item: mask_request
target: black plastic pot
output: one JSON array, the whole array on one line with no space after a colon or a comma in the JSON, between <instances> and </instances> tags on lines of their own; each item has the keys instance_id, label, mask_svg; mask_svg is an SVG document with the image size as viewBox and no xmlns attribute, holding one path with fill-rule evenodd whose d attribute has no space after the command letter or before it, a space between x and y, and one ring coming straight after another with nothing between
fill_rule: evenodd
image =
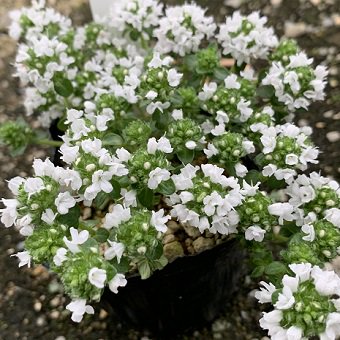
<instances>
[{"instance_id":1,"label":"black plastic pot","mask_svg":"<svg viewBox=\"0 0 340 340\"><path fill-rule=\"evenodd\" d=\"M245 271L245 253L236 240L230 240L210 250L205 251L197 255L179 258L169 264L161 271L156 271L148 280L141 280L139 276L129 277L127 286L119 289L119 293L115 294L107 289L103 297L111 306L114 312L127 326L150 331L161 338L171 338L174 334L194 328L201 327L215 319L221 311L225 310L227 302L238 288Z\"/></svg>"}]
</instances>

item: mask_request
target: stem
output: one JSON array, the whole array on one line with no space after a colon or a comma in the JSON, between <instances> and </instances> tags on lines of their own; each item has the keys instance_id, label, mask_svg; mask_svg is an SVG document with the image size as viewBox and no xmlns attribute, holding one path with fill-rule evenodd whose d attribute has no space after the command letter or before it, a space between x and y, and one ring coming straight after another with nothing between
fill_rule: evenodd
<instances>
[{"instance_id":1,"label":"stem","mask_svg":"<svg viewBox=\"0 0 340 340\"><path fill-rule=\"evenodd\" d=\"M33 142L33 144L42 145L58 147L60 147L63 143L62 141L58 141L47 139L34 139Z\"/></svg>"}]
</instances>

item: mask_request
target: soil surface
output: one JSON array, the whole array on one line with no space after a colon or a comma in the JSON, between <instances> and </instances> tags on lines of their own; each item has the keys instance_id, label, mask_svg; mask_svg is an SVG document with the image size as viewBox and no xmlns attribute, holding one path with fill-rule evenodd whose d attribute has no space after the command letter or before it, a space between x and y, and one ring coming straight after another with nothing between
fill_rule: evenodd
<instances>
[{"instance_id":1,"label":"soil surface","mask_svg":"<svg viewBox=\"0 0 340 340\"><path fill-rule=\"evenodd\" d=\"M9 256L23 249L22 237L13 229L6 229L0 226L0 339L44 339L48 340L91 339L157 339L151 335L130 329L120 323L105 303L95 306L96 313L94 317L85 318L81 324L74 324L65 308L68 300L63 294L61 285L53 274L43 267L19 270L16 259ZM238 10L245 14L257 9L269 17L269 23L274 26L278 35L296 38L299 43L316 62L327 65L330 71L327 100L313 105L308 113L297 116L297 123L302 126L308 124L314 128L313 139L322 152L319 165L314 168L340 181L340 0L254 0L250 1L234 0L202 0L196 2L209 8L209 12L222 21L224 16ZM261 309L253 297L256 284L247 277L240 284L240 290L225 308L225 312L210 326L179 335L177 339L226 339L243 340L268 339L258 325L258 320L261 316ZM24 116L22 93L17 81L12 76L14 70L11 65L16 51L16 44L7 35L8 11L29 4L28 0L0 0L0 122L20 116ZM0 149L0 197L9 197L5 180L18 175L27 177L31 172L32 159L48 156L51 150L39 148L30 148L24 155L15 159L11 158L5 149ZM75 23L83 23L91 19L87 0L49 0L48 3L73 19ZM182 1L168 0L167 3L178 4Z\"/></svg>"}]
</instances>

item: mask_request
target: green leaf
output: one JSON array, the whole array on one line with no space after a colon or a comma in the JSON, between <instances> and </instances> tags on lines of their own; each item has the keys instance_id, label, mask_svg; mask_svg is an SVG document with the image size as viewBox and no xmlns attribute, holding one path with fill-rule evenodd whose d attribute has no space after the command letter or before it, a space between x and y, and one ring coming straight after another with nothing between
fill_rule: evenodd
<instances>
[{"instance_id":1,"label":"green leaf","mask_svg":"<svg viewBox=\"0 0 340 340\"><path fill-rule=\"evenodd\" d=\"M250 170L245 177L245 179L248 184L252 184L254 185L259 182L261 182L262 176L262 175L259 171L252 169L254 170Z\"/></svg>"},{"instance_id":2,"label":"green leaf","mask_svg":"<svg viewBox=\"0 0 340 340\"><path fill-rule=\"evenodd\" d=\"M184 60L184 64L187 66L190 71L193 71L195 69L197 62L197 58L195 54L193 54L185 56Z\"/></svg>"},{"instance_id":3,"label":"green leaf","mask_svg":"<svg viewBox=\"0 0 340 340\"><path fill-rule=\"evenodd\" d=\"M156 192L160 193L164 195L172 195L176 190L175 184L174 183L172 179L170 179L166 181L162 181L158 186L156 190Z\"/></svg>"},{"instance_id":4,"label":"green leaf","mask_svg":"<svg viewBox=\"0 0 340 340\"><path fill-rule=\"evenodd\" d=\"M191 163L194 158L195 152L194 150L190 150L185 148L177 152L177 156L182 163L185 164Z\"/></svg>"},{"instance_id":5,"label":"green leaf","mask_svg":"<svg viewBox=\"0 0 340 340\"><path fill-rule=\"evenodd\" d=\"M81 245L82 248L90 251L94 253L98 253L98 242L93 238L89 238L85 243Z\"/></svg>"},{"instance_id":6,"label":"green leaf","mask_svg":"<svg viewBox=\"0 0 340 340\"><path fill-rule=\"evenodd\" d=\"M103 192L99 192L94 200L94 203L97 209L99 210L103 210L107 206L110 201L110 194L108 193Z\"/></svg>"},{"instance_id":7,"label":"green leaf","mask_svg":"<svg viewBox=\"0 0 340 340\"><path fill-rule=\"evenodd\" d=\"M270 276L276 276L280 275L281 276L287 272L287 270L286 266L282 263L278 261L275 261L266 266L265 270L265 274L269 275Z\"/></svg>"},{"instance_id":8,"label":"green leaf","mask_svg":"<svg viewBox=\"0 0 340 340\"><path fill-rule=\"evenodd\" d=\"M58 221L60 224L64 224L70 226L68 227L72 227L77 228L79 225L80 209L79 205L75 205L74 207L70 209L68 213L64 215L59 215L58 217Z\"/></svg>"},{"instance_id":9,"label":"green leaf","mask_svg":"<svg viewBox=\"0 0 340 340\"><path fill-rule=\"evenodd\" d=\"M145 207L151 210L154 204L154 192L150 189L146 187L144 187L144 188L138 191L137 194L137 198L140 203Z\"/></svg>"},{"instance_id":10,"label":"green leaf","mask_svg":"<svg viewBox=\"0 0 340 340\"><path fill-rule=\"evenodd\" d=\"M167 112L161 112L160 110L156 109L152 116L152 119L157 123L155 124L157 128L162 130L166 130L169 124L169 116Z\"/></svg>"},{"instance_id":11,"label":"green leaf","mask_svg":"<svg viewBox=\"0 0 340 340\"><path fill-rule=\"evenodd\" d=\"M113 133L109 133L105 135L102 140L104 146L119 146L123 145L123 140L121 136L117 134Z\"/></svg>"},{"instance_id":12,"label":"green leaf","mask_svg":"<svg viewBox=\"0 0 340 340\"><path fill-rule=\"evenodd\" d=\"M216 78L218 80L223 81L229 74L230 73L226 68L222 67L217 67L214 71L214 78Z\"/></svg>"},{"instance_id":13,"label":"green leaf","mask_svg":"<svg viewBox=\"0 0 340 340\"><path fill-rule=\"evenodd\" d=\"M163 246L161 242L158 242L156 246L157 247L150 247L147 249L146 256L151 259L154 260L159 260L159 259L163 254Z\"/></svg>"},{"instance_id":14,"label":"green leaf","mask_svg":"<svg viewBox=\"0 0 340 340\"><path fill-rule=\"evenodd\" d=\"M121 189L121 186L119 182L113 179L112 181L111 179L111 183L113 187L113 191L109 194L115 199L117 199L121 197L120 193Z\"/></svg>"},{"instance_id":15,"label":"green leaf","mask_svg":"<svg viewBox=\"0 0 340 340\"><path fill-rule=\"evenodd\" d=\"M99 228L96 232L95 237L94 235L95 241L96 239L99 243L103 243L106 242L109 236L109 231L107 229L103 228Z\"/></svg>"},{"instance_id":16,"label":"green leaf","mask_svg":"<svg viewBox=\"0 0 340 340\"><path fill-rule=\"evenodd\" d=\"M139 262L138 265L138 270L142 280L149 278L151 275L151 269L149 264L147 260L142 261L144 262Z\"/></svg>"},{"instance_id":17,"label":"green leaf","mask_svg":"<svg viewBox=\"0 0 340 340\"><path fill-rule=\"evenodd\" d=\"M73 92L73 86L70 80L65 77L63 72L56 72L53 77L54 88L57 94L58 94L61 96L66 98L70 96Z\"/></svg>"},{"instance_id":18,"label":"green leaf","mask_svg":"<svg viewBox=\"0 0 340 340\"><path fill-rule=\"evenodd\" d=\"M153 262L154 269L156 270L156 269L160 270L164 268L168 263L168 260L167 259L163 254L159 259Z\"/></svg>"},{"instance_id":19,"label":"green leaf","mask_svg":"<svg viewBox=\"0 0 340 340\"><path fill-rule=\"evenodd\" d=\"M61 131L66 131L68 127L68 126L66 123L65 125L66 117L62 117L64 118L59 119L57 125L57 129L59 129Z\"/></svg>"},{"instance_id":20,"label":"green leaf","mask_svg":"<svg viewBox=\"0 0 340 340\"><path fill-rule=\"evenodd\" d=\"M112 258L114 259L108 261L116 268L117 272L122 273L124 273L128 271L130 267L128 258L123 256L118 264L117 258Z\"/></svg>"},{"instance_id":21,"label":"green leaf","mask_svg":"<svg viewBox=\"0 0 340 340\"><path fill-rule=\"evenodd\" d=\"M264 266L260 266L256 267L253 271L252 270L251 277L256 278L261 277L263 275L265 268Z\"/></svg>"},{"instance_id":22,"label":"green leaf","mask_svg":"<svg viewBox=\"0 0 340 340\"><path fill-rule=\"evenodd\" d=\"M273 86L271 85L263 85L259 87L258 87L256 91L257 95L262 98L269 99L275 94L275 90Z\"/></svg>"}]
</instances>

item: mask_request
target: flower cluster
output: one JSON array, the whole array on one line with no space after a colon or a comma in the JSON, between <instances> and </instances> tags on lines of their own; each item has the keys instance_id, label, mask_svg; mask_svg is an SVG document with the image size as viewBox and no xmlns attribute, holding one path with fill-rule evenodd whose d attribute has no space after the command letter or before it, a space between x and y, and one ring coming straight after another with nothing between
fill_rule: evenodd
<instances>
[{"instance_id":1,"label":"flower cluster","mask_svg":"<svg viewBox=\"0 0 340 340\"><path fill-rule=\"evenodd\" d=\"M26 89L26 107L29 114L36 112L47 127L57 117L61 141L50 140L21 122L9 122L0 128L0 141L11 146L14 153L22 152L29 143L59 146L59 163L37 159L33 163L34 175L29 178L14 177L7 183L15 198L2 200L1 221L6 227L15 226L25 238L25 250L16 254L20 266L46 262L58 274L72 300L66 307L72 314L72 321L80 322L85 314L95 313L87 301L98 301L106 287L115 293L127 284L130 276L138 273L145 280L156 270L162 269L172 259L165 250L165 239L175 237L170 226L175 224L204 238L213 234L220 241L236 238L249 249L253 277L264 277L261 290L255 294L261 303L271 302L275 310L264 315L260 322L273 339L302 339L319 335L323 339L334 339L339 333L339 279L334 272L325 270L325 265L339 254L340 232L340 184L316 173L303 174L310 164L317 164L318 150L310 139L311 127L298 128L292 121L299 108L307 108L312 101L323 99L326 71L324 66L313 67L312 62L292 39L279 41L258 12L243 17L237 11L221 25L218 34L213 18L206 16L205 10L194 4L165 8L155 0L131 0L119 2L106 19L75 28L68 19L45 7L41 1L12 14L11 35L20 41L16 63L17 73ZM233 66L225 66L221 56L231 56L234 60ZM261 69L252 62L262 58ZM278 255L276 244L283 245ZM84 216L85 208L92 216Z\"/></svg>"}]
</instances>

